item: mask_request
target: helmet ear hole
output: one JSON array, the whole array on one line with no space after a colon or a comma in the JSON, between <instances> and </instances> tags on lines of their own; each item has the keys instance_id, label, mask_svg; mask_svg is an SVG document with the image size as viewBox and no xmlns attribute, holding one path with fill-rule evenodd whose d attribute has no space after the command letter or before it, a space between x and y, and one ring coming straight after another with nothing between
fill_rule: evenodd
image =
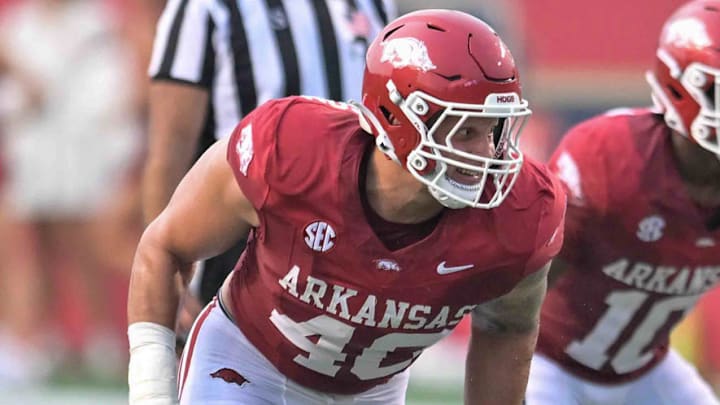
<instances>
[{"instance_id":1,"label":"helmet ear hole","mask_svg":"<svg viewBox=\"0 0 720 405\"><path fill-rule=\"evenodd\" d=\"M683 98L682 94L673 86L672 85L668 85L667 87L671 95L677 100L682 100Z\"/></svg>"},{"instance_id":2,"label":"helmet ear hole","mask_svg":"<svg viewBox=\"0 0 720 405\"><path fill-rule=\"evenodd\" d=\"M398 125L400 124L398 120L395 117L388 109L383 106L379 106L380 111L381 111L383 116L389 125Z\"/></svg>"}]
</instances>

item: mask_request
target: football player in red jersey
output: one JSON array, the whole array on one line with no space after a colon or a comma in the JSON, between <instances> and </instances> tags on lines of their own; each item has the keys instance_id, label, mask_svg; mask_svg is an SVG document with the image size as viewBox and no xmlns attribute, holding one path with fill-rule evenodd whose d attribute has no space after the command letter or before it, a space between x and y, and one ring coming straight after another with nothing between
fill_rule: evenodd
<instances>
[{"instance_id":1,"label":"football player in red jersey","mask_svg":"<svg viewBox=\"0 0 720 405\"><path fill-rule=\"evenodd\" d=\"M695 369L669 348L669 333L704 293L720 280L720 97L720 0L697 0L684 4L666 21L660 37L656 65L647 75L656 108L615 110L580 124L569 131L552 157L550 167L564 182L569 196L564 249L553 265L550 277L552 287L542 308L540 337L528 387L528 405L622 404L631 405L683 404L704 405L720 403Z\"/></svg>"},{"instance_id":2,"label":"football player in red jersey","mask_svg":"<svg viewBox=\"0 0 720 405\"><path fill-rule=\"evenodd\" d=\"M408 14L390 23L368 49L362 103L348 104L307 97L291 97L268 102L243 119L230 138L212 146L181 182L166 209L149 225L137 249L129 295L130 404L177 404L191 404L404 404L409 367L425 348L446 336L465 314L473 314L473 329L466 369L466 404L520 404L523 399L549 263L561 247L565 202L563 189L544 167L522 156L517 139L530 112L521 94L518 72L510 53L497 34L484 22L464 13L446 10L428 10ZM178 293L174 279L178 273L187 281L192 262L224 250L250 230L251 236L246 250L216 298L201 313L191 331L176 381L173 331Z\"/></svg>"}]
</instances>

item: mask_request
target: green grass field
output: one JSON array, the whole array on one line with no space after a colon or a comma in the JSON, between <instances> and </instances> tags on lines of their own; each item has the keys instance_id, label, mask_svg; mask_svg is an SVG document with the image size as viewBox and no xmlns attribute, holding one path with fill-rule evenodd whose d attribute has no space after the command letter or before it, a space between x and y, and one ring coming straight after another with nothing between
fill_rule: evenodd
<instances>
[{"instance_id":1,"label":"green grass field","mask_svg":"<svg viewBox=\"0 0 720 405\"><path fill-rule=\"evenodd\" d=\"M122 387L108 388L98 388L71 385L67 386L54 386L26 391L24 390L12 392L0 393L0 405L127 405L127 395ZM451 390L442 388L432 389L425 387L411 387L408 393L408 405L445 405L462 404L459 386Z\"/></svg>"},{"instance_id":2,"label":"green grass field","mask_svg":"<svg viewBox=\"0 0 720 405\"><path fill-rule=\"evenodd\" d=\"M47 386L24 389L4 390L0 389L0 405L127 405L127 394L124 382L120 381L104 381L87 377L81 378L77 376L72 378L58 379ZM462 403L461 392L462 388L460 384L432 384L425 380L416 381L412 380L409 387L407 405L453 405Z\"/></svg>"}]
</instances>

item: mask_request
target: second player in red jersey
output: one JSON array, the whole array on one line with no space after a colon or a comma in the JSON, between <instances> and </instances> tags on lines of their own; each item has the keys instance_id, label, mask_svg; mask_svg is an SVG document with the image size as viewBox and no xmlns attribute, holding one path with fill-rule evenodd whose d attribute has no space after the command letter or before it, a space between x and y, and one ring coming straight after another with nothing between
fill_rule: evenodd
<instances>
[{"instance_id":1,"label":"second player in red jersey","mask_svg":"<svg viewBox=\"0 0 720 405\"><path fill-rule=\"evenodd\" d=\"M568 132L550 160L550 168L560 177L569 193L564 247L550 274L555 281L543 306L539 340L528 389L528 404L538 405L603 404L653 405L658 404L718 404L716 398L694 369L669 348L670 333L704 293L720 283L720 163L718 89L720 85L720 1L698 0L681 7L666 23L661 39L656 68L647 75L657 104L655 109L620 109L583 122Z\"/></svg>"},{"instance_id":2,"label":"second player in red jersey","mask_svg":"<svg viewBox=\"0 0 720 405\"><path fill-rule=\"evenodd\" d=\"M670 331L693 306L700 296L720 281L720 230L709 228L706 223L716 214L716 208L696 205L684 190L683 181L676 168L668 129L661 115L648 110L625 110L591 120L577 127L567 135L552 159L551 166L569 187L572 201L566 225L566 240L563 257L569 267L549 293L542 311L543 327L538 346L539 351L556 359L577 374L600 383L617 383L635 379L657 364L668 352Z\"/></svg>"}]
</instances>

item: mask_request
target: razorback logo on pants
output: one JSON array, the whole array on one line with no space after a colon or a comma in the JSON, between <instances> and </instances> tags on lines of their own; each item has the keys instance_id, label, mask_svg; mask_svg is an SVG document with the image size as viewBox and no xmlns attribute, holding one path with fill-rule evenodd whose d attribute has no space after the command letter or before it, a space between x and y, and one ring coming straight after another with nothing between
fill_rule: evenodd
<instances>
[{"instance_id":1,"label":"razorback logo on pants","mask_svg":"<svg viewBox=\"0 0 720 405\"><path fill-rule=\"evenodd\" d=\"M234 383L240 386L249 381L235 370L227 368L222 368L210 374L211 377L215 378L219 378L223 379L226 383Z\"/></svg>"}]
</instances>

